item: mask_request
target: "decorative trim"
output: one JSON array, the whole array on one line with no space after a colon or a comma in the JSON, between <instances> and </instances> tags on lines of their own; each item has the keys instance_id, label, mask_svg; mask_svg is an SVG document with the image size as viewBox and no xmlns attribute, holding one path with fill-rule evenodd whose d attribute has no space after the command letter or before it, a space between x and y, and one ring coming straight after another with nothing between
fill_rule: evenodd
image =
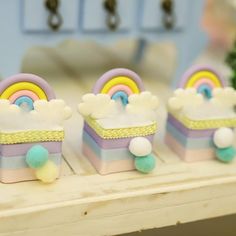
<instances>
[{"instance_id":1,"label":"decorative trim","mask_svg":"<svg viewBox=\"0 0 236 236\"><path fill-rule=\"evenodd\" d=\"M168 112L186 127L190 129L196 130L215 129L223 127L236 127L236 118L226 119L221 119L197 120L193 120L182 114L180 115L170 112Z\"/></svg>"},{"instance_id":2,"label":"decorative trim","mask_svg":"<svg viewBox=\"0 0 236 236\"><path fill-rule=\"evenodd\" d=\"M106 139L110 139L127 138L132 137L145 136L153 134L155 134L157 130L157 122L153 122L152 124L143 126L136 127L120 128L106 129L101 126L97 121L91 118L86 118L86 122L101 138Z\"/></svg>"},{"instance_id":3,"label":"decorative trim","mask_svg":"<svg viewBox=\"0 0 236 236\"><path fill-rule=\"evenodd\" d=\"M64 131L42 131L37 130L33 131L24 131L4 133L5 132L0 132L0 144L15 144L19 143L38 142L57 141L62 141L64 138Z\"/></svg>"}]
</instances>

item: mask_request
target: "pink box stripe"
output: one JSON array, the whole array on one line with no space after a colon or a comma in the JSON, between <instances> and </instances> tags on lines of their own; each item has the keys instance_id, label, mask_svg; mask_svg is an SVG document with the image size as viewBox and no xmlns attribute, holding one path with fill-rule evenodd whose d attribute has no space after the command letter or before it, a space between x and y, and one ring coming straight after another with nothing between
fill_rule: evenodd
<instances>
[{"instance_id":1,"label":"pink box stripe","mask_svg":"<svg viewBox=\"0 0 236 236\"><path fill-rule=\"evenodd\" d=\"M23 169L11 170L7 169L9 170L0 169L0 181L4 183L14 183L19 182L32 180L36 180L35 173L34 175L34 170L29 168L21 168Z\"/></svg>"},{"instance_id":2,"label":"pink box stripe","mask_svg":"<svg viewBox=\"0 0 236 236\"><path fill-rule=\"evenodd\" d=\"M204 161L204 160L215 159L215 151L213 148L203 149L196 149L198 150L188 149L184 148L171 134L167 133L166 132L165 141L166 143L169 147L173 151L182 159L187 162Z\"/></svg>"},{"instance_id":3,"label":"pink box stripe","mask_svg":"<svg viewBox=\"0 0 236 236\"><path fill-rule=\"evenodd\" d=\"M83 143L82 147L82 151L83 153L95 168L99 173L103 175L111 173L126 171L133 170L135 169L133 160L127 160L111 161L107 162L103 161L101 161L91 149L84 143Z\"/></svg>"}]
</instances>

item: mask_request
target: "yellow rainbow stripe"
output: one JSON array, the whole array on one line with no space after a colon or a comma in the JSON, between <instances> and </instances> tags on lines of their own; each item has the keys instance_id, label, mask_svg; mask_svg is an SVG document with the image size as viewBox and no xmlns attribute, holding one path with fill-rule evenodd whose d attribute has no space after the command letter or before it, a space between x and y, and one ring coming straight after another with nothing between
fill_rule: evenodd
<instances>
[{"instance_id":1,"label":"yellow rainbow stripe","mask_svg":"<svg viewBox=\"0 0 236 236\"><path fill-rule=\"evenodd\" d=\"M215 87L222 87L221 81L219 79L213 72L207 71L200 71L195 73L189 78L189 79L186 84L185 87L186 88L190 88L194 87L195 83L199 80L204 79L202 78L208 79L212 81L214 83Z\"/></svg>"},{"instance_id":2,"label":"yellow rainbow stripe","mask_svg":"<svg viewBox=\"0 0 236 236\"><path fill-rule=\"evenodd\" d=\"M106 94L108 93L110 89L116 85L122 84L128 86L131 90L132 92L138 94L136 93L140 93L140 90L136 83L131 79L127 77L121 76L117 77L116 77L108 81L101 90L101 93Z\"/></svg>"},{"instance_id":3,"label":"yellow rainbow stripe","mask_svg":"<svg viewBox=\"0 0 236 236\"><path fill-rule=\"evenodd\" d=\"M35 93L39 98L39 99L43 99L48 100L46 95L42 88L41 88L37 85L30 82L19 82L14 84L13 84L6 88L0 96L1 99L9 99L11 96L12 95L18 91L25 90L29 90Z\"/></svg>"}]
</instances>

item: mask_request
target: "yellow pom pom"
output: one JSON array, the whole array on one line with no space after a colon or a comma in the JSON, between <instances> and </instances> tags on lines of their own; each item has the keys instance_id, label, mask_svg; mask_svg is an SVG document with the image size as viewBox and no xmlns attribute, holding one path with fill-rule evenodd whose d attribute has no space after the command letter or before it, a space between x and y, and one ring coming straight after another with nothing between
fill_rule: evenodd
<instances>
[{"instance_id":1,"label":"yellow pom pom","mask_svg":"<svg viewBox=\"0 0 236 236\"><path fill-rule=\"evenodd\" d=\"M40 168L38 168L35 172L36 177L44 183L51 183L55 181L59 174L59 169L52 160L48 160L45 165L44 165Z\"/></svg>"}]
</instances>

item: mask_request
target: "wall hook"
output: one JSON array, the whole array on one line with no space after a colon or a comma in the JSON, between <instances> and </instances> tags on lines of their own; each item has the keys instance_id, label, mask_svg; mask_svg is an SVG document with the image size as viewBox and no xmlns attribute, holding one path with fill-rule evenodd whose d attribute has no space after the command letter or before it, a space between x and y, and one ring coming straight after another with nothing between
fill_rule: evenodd
<instances>
[{"instance_id":1,"label":"wall hook","mask_svg":"<svg viewBox=\"0 0 236 236\"><path fill-rule=\"evenodd\" d=\"M107 14L106 23L107 26L110 30L115 31L117 29L120 24L120 17L117 11L117 0L105 0L103 5L105 10L106 10Z\"/></svg>"},{"instance_id":2,"label":"wall hook","mask_svg":"<svg viewBox=\"0 0 236 236\"><path fill-rule=\"evenodd\" d=\"M45 6L46 8L49 12L48 21L47 19L48 25L53 31L58 31L63 23L63 20L61 15L59 11L58 11L60 3L60 0L46 0L45 2Z\"/></svg>"},{"instance_id":3,"label":"wall hook","mask_svg":"<svg viewBox=\"0 0 236 236\"><path fill-rule=\"evenodd\" d=\"M174 4L173 0L162 0L161 7L161 8L163 12L163 16L162 20L163 24L164 25L166 29L173 29L173 28L175 24L175 22L176 18L175 20L174 8Z\"/></svg>"}]
</instances>

